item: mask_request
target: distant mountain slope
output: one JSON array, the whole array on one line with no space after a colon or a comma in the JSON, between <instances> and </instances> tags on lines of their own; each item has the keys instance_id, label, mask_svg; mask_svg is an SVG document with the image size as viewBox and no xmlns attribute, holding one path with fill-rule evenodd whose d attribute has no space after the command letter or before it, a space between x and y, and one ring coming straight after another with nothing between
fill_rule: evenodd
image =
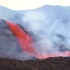
<instances>
[{"instance_id":1,"label":"distant mountain slope","mask_svg":"<svg viewBox=\"0 0 70 70\"><path fill-rule=\"evenodd\" d=\"M2 6L0 6L0 19L4 19L10 21L17 23L21 23L21 19L19 18L21 18L21 14L15 11Z\"/></svg>"}]
</instances>

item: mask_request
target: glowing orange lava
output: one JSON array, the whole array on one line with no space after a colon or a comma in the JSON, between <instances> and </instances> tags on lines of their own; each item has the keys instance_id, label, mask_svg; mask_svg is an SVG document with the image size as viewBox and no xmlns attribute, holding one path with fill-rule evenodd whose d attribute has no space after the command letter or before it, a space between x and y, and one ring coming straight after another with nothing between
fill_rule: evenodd
<instances>
[{"instance_id":1,"label":"glowing orange lava","mask_svg":"<svg viewBox=\"0 0 70 70\"><path fill-rule=\"evenodd\" d=\"M42 59L48 58L51 57L60 57L58 56L62 57L61 56L65 57L69 57L70 56L70 52L61 52L59 53L52 54L48 54L41 56L36 56L37 58Z\"/></svg>"},{"instance_id":2,"label":"glowing orange lava","mask_svg":"<svg viewBox=\"0 0 70 70\"><path fill-rule=\"evenodd\" d=\"M24 30L20 28L21 27L16 24L10 22L6 22L7 24L10 28L13 33L18 40L20 47L26 52L34 56L36 54L35 49L35 47L33 43L32 37L25 32Z\"/></svg>"}]
</instances>

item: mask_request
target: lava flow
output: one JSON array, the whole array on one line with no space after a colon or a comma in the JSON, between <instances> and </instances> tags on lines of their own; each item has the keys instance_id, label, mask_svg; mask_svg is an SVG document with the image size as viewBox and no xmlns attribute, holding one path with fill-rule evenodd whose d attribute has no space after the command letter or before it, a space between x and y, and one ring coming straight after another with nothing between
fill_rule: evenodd
<instances>
[{"instance_id":1,"label":"lava flow","mask_svg":"<svg viewBox=\"0 0 70 70\"><path fill-rule=\"evenodd\" d=\"M14 34L18 41L20 46L23 50L23 51L27 52L27 53L32 55L33 56L36 54L35 47L33 43L32 37L25 32L22 28L19 28L21 27L16 24L10 22L6 22L7 24L10 28L13 34Z\"/></svg>"},{"instance_id":2,"label":"lava flow","mask_svg":"<svg viewBox=\"0 0 70 70\"><path fill-rule=\"evenodd\" d=\"M45 59L51 57L69 57L70 56L70 52L66 51L68 52L63 52L52 54L48 54L41 56L43 55L39 56L35 56L40 59Z\"/></svg>"},{"instance_id":3,"label":"lava flow","mask_svg":"<svg viewBox=\"0 0 70 70\"><path fill-rule=\"evenodd\" d=\"M55 57L62 56L68 56L66 57L70 56L70 52L64 52L52 54L49 54L38 56L36 52L37 50L34 44L33 45L33 40L31 36L27 33L24 31L26 30L24 30L18 25L10 22L6 22L7 24L10 28L13 34L14 34L18 41L20 46L23 50L24 51L31 55L31 56L35 56L36 58L43 59L51 57Z\"/></svg>"}]
</instances>

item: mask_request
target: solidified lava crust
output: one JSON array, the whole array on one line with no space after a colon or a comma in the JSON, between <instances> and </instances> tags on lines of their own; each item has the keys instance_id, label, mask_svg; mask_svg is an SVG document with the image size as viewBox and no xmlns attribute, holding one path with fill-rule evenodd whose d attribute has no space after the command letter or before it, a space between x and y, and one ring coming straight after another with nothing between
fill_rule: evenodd
<instances>
[{"instance_id":1,"label":"solidified lava crust","mask_svg":"<svg viewBox=\"0 0 70 70\"><path fill-rule=\"evenodd\" d=\"M56 58L52 57L54 58L49 58L42 60L30 60L22 61L13 59L1 58L0 59L0 70L70 70L70 58L68 57L54 57Z\"/></svg>"}]
</instances>

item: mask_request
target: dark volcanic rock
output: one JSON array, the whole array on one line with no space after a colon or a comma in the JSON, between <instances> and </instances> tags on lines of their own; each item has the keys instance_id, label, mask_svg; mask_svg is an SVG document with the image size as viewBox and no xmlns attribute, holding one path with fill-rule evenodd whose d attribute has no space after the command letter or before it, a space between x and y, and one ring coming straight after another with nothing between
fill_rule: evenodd
<instances>
[{"instance_id":1,"label":"dark volcanic rock","mask_svg":"<svg viewBox=\"0 0 70 70\"><path fill-rule=\"evenodd\" d=\"M55 58L50 58L43 60L36 60L22 61L17 60L5 59L7 58L4 59L0 58L0 70L70 70L70 58L68 57L69 58L65 57L59 57Z\"/></svg>"}]
</instances>

